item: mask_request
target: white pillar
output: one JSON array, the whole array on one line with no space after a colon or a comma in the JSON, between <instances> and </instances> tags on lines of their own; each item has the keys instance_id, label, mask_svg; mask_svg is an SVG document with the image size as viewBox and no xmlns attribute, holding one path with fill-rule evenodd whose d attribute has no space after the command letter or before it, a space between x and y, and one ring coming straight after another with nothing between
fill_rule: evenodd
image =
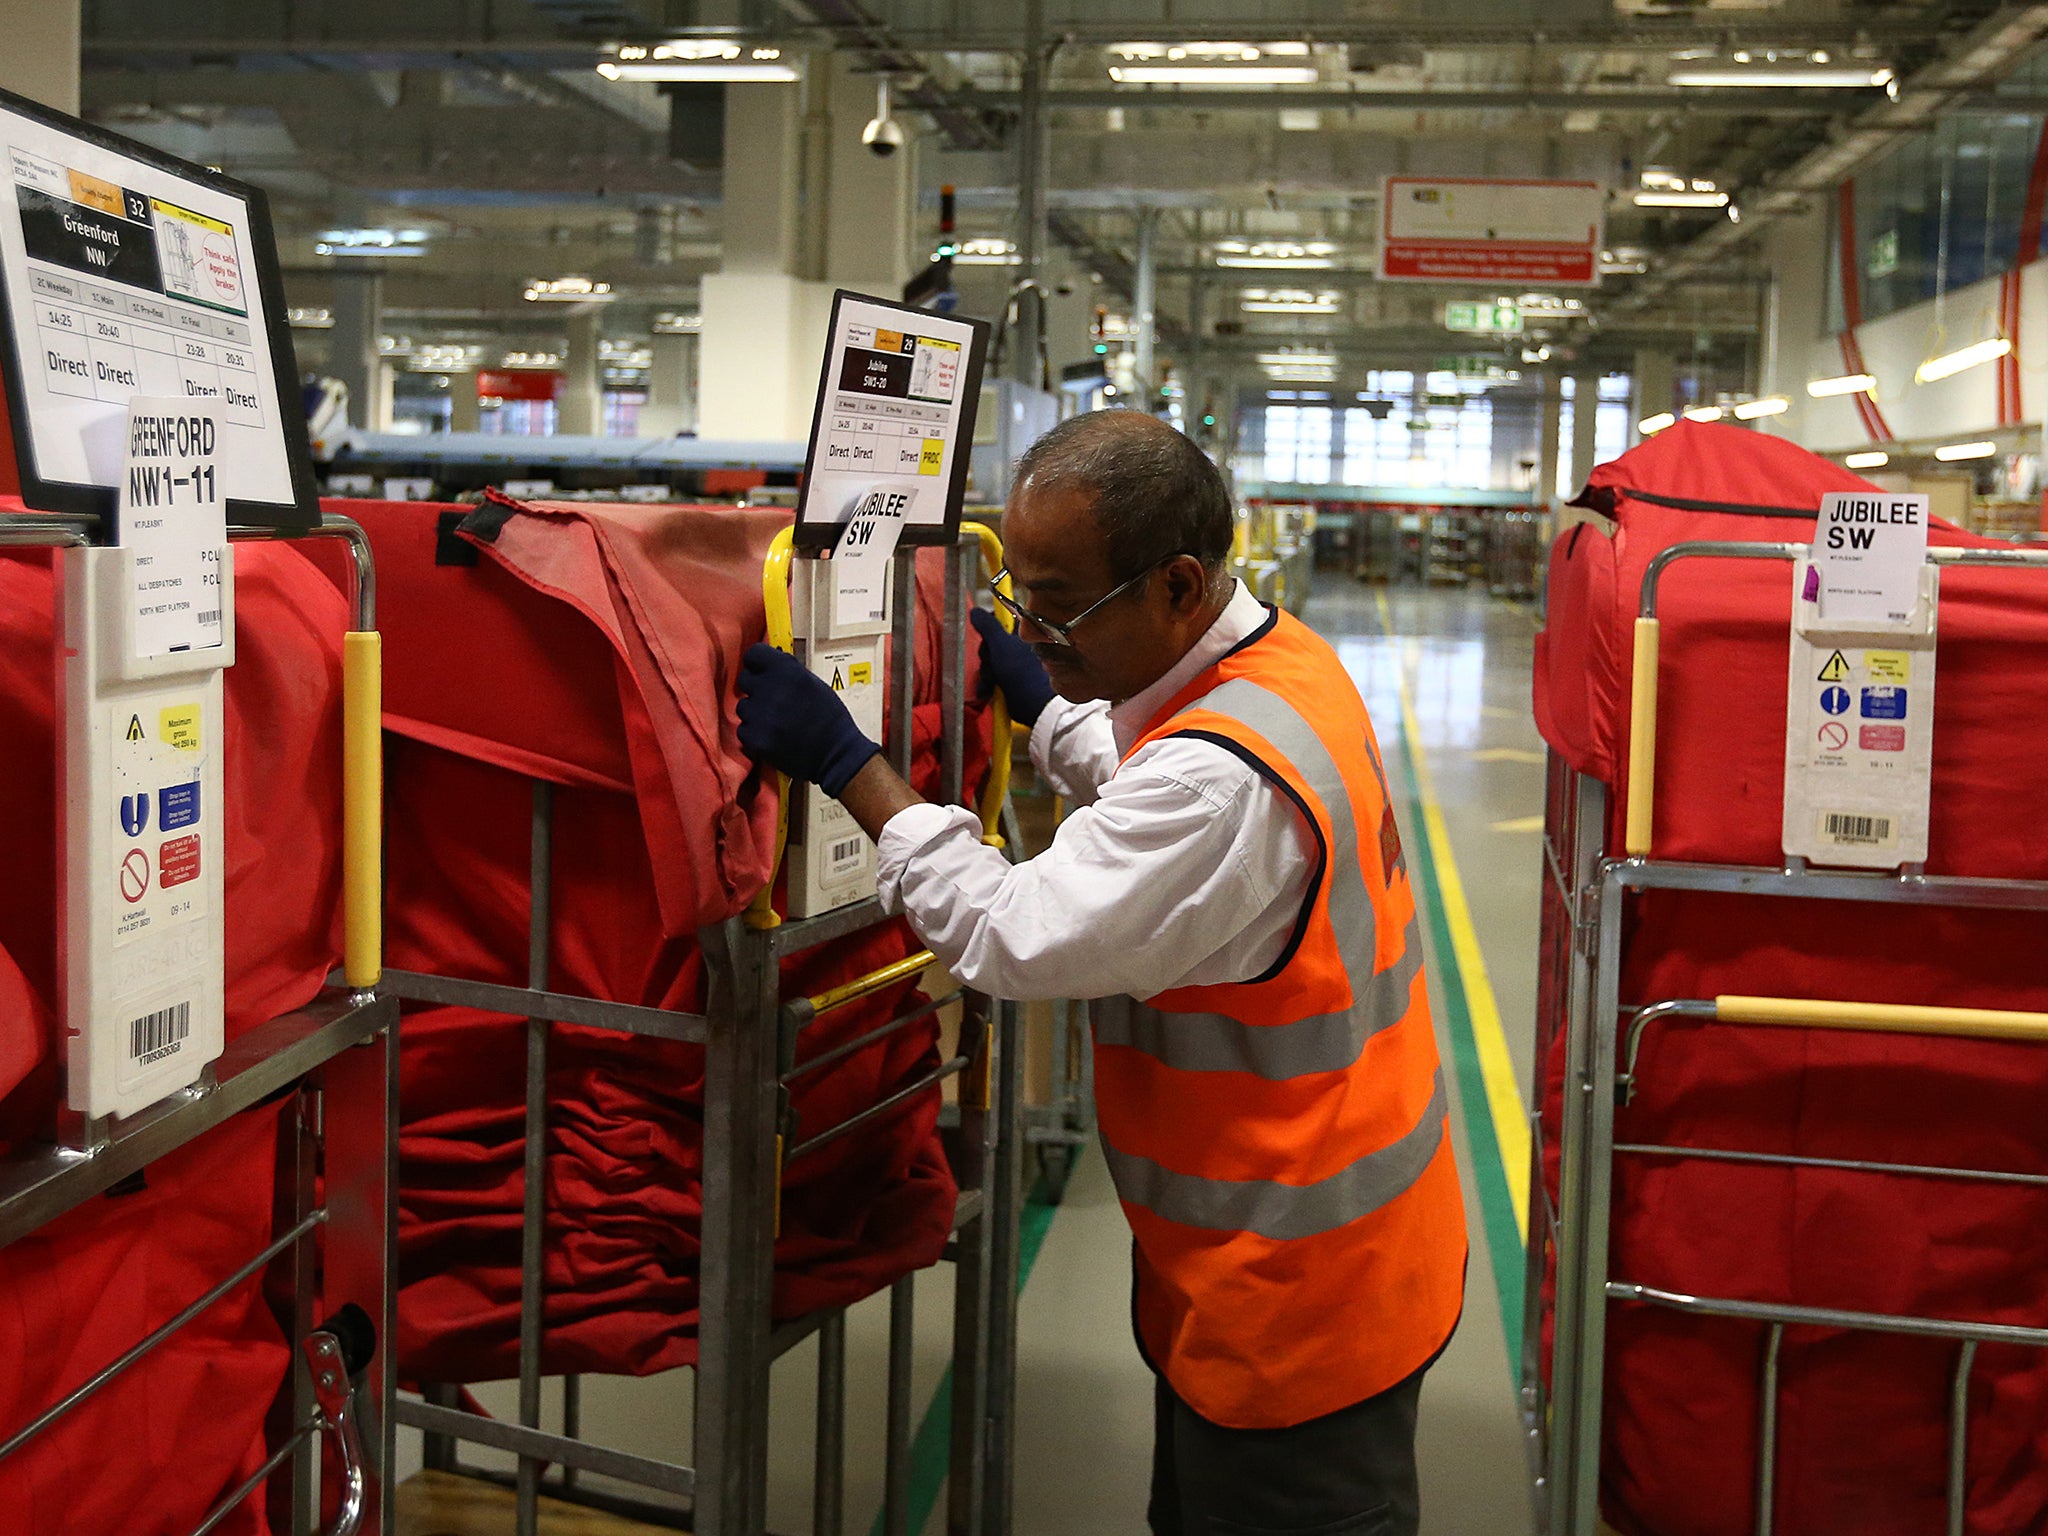
<instances>
[{"instance_id":1,"label":"white pillar","mask_svg":"<svg viewBox=\"0 0 2048 1536\"><path fill-rule=\"evenodd\" d=\"M800 208L806 218L822 217L820 209L802 204L802 93L793 84L729 85L726 106L722 271L705 276L701 289L702 327L696 350L699 435L709 440L796 442L808 433L829 313L830 287L798 276Z\"/></svg>"},{"instance_id":2,"label":"white pillar","mask_svg":"<svg viewBox=\"0 0 2048 1536\"><path fill-rule=\"evenodd\" d=\"M450 430L454 432L474 432L480 430L480 413L476 374L469 372L457 372L448 375L451 408Z\"/></svg>"},{"instance_id":3,"label":"white pillar","mask_svg":"<svg viewBox=\"0 0 2048 1536\"><path fill-rule=\"evenodd\" d=\"M1634 424L1658 414L1676 411L1675 394L1676 378L1673 358L1671 353L1646 349L1636 352L1634 363L1634 397L1632 431L1639 432Z\"/></svg>"},{"instance_id":4,"label":"white pillar","mask_svg":"<svg viewBox=\"0 0 2048 1536\"><path fill-rule=\"evenodd\" d=\"M1136 268L1131 322L1134 334L1134 369L1141 410L1152 411L1156 398L1156 292L1157 282L1156 243L1157 209L1147 207L1138 210Z\"/></svg>"},{"instance_id":5,"label":"white pillar","mask_svg":"<svg viewBox=\"0 0 2048 1536\"><path fill-rule=\"evenodd\" d=\"M1600 375L1593 372L1576 374L1573 389L1573 428L1571 446L1570 475L1573 495L1584 486L1596 462Z\"/></svg>"},{"instance_id":6,"label":"white pillar","mask_svg":"<svg viewBox=\"0 0 2048 1536\"><path fill-rule=\"evenodd\" d=\"M800 94L793 85L777 84L730 84L726 86L725 155L721 215L721 270L725 273L791 273L797 257L800 145Z\"/></svg>"},{"instance_id":7,"label":"white pillar","mask_svg":"<svg viewBox=\"0 0 2048 1536\"><path fill-rule=\"evenodd\" d=\"M1535 492L1534 501L1539 508L1549 508L1557 499L1557 485L1560 468L1562 387L1560 376L1554 373L1544 373L1542 383Z\"/></svg>"},{"instance_id":8,"label":"white pillar","mask_svg":"<svg viewBox=\"0 0 2048 1536\"><path fill-rule=\"evenodd\" d=\"M1826 215L1819 205L1777 221L1764 234L1766 265L1772 273L1761 374L1761 393L1783 395L1790 401L1786 413L1761 419L1755 424L1792 440L1812 446L1806 428L1809 399L1804 386L1815 374L1839 372L1839 354L1832 355L1826 368L1815 366L1815 351L1822 342L1825 319L1825 276L1828 265Z\"/></svg>"},{"instance_id":9,"label":"white pillar","mask_svg":"<svg viewBox=\"0 0 2048 1536\"><path fill-rule=\"evenodd\" d=\"M348 392L348 421L366 430L380 430L378 408L381 384L378 339L381 326L381 276L377 271L356 262L333 270L330 279L330 307L334 323L328 334L327 374L343 383Z\"/></svg>"},{"instance_id":10,"label":"white pillar","mask_svg":"<svg viewBox=\"0 0 2048 1536\"><path fill-rule=\"evenodd\" d=\"M372 384L366 416L367 431L386 432L391 431L395 418L395 387L400 365L392 360L379 358L372 369Z\"/></svg>"},{"instance_id":11,"label":"white pillar","mask_svg":"<svg viewBox=\"0 0 2048 1536\"><path fill-rule=\"evenodd\" d=\"M1046 307L1046 331L1049 361L1056 383L1063 367L1091 359L1093 342L1092 326L1095 289L1090 271L1076 265L1064 252L1048 253L1042 267L1049 292ZM1063 283L1067 290L1063 295L1058 290Z\"/></svg>"},{"instance_id":12,"label":"white pillar","mask_svg":"<svg viewBox=\"0 0 2048 1536\"><path fill-rule=\"evenodd\" d=\"M651 358L647 399L639 414L638 436L667 439L692 428L696 416L693 387L696 371L696 337L686 334L655 334L650 341Z\"/></svg>"},{"instance_id":13,"label":"white pillar","mask_svg":"<svg viewBox=\"0 0 2048 1536\"><path fill-rule=\"evenodd\" d=\"M564 356L564 384L559 403L558 430L563 435L597 436L602 430L602 385L599 354L602 309L595 305L572 312L567 321L567 346Z\"/></svg>"},{"instance_id":14,"label":"white pillar","mask_svg":"<svg viewBox=\"0 0 2048 1536\"><path fill-rule=\"evenodd\" d=\"M0 48L0 86L75 117L80 111L80 0L15 0L4 8L5 43Z\"/></svg>"}]
</instances>

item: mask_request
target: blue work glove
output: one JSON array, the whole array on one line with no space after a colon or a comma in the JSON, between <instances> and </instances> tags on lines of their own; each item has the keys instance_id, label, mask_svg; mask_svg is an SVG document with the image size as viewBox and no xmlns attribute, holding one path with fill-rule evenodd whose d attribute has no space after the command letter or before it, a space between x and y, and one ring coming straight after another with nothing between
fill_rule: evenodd
<instances>
[{"instance_id":1,"label":"blue work glove","mask_svg":"<svg viewBox=\"0 0 2048 1536\"><path fill-rule=\"evenodd\" d=\"M976 607L969 617L982 638L982 667L1003 693L1013 720L1028 727L1033 726L1055 692L1044 666L1030 645L1004 629L996 614Z\"/></svg>"},{"instance_id":2,"label":"blue work glove","mask_svg":"<svg viewBox=\"0 0 2048 1536\"><path fill-rule=\"evenodd\" d=\"M810 781L837 798L856 774L881 748L861 731L835 692L793 656L759 642L745 652L739 678L738 737L742 748L753 758L765 762L793 779Z\"/></svg>"}]
</instances>

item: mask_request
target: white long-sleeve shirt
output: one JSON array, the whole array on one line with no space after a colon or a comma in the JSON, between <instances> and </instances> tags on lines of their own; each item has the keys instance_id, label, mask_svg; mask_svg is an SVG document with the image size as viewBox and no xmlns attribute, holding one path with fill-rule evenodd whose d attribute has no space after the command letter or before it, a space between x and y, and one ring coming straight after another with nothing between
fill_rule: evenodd
<instances>
[{"instance_id":1,"label":"white long-sleeve shirt","mask_svg":"<svg viewBox=\"0 0 2048 1536\"><path fill-rule=\"evenodd\" d=\"M1318 854L1313 834L1292 804L1240 758L1205 740L1167 737L1118 760L1170 698L1269 619L1268 611L1241 584L1212 626L1177 665L1149 689L1115 706L1052 699L1031 730L1029 755L1043 778L1075 803L1047 852L1016 866L982 842L979 817L962 807L920 804L891 817L878 842L879 891L885 910L906 915L923 942L966 987L1015 1000L1128 994L1142 999L1176 986L1246 981L1266 970L1284 951L1314 876Z\"/></svg>"}]
</instances>

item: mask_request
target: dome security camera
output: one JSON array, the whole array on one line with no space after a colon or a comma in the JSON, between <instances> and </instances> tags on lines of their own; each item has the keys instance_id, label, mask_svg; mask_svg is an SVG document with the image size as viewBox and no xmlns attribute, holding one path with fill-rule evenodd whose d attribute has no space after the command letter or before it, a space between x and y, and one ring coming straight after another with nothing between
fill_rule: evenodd
<instances>
[{"instance_id":1,"label":"dome security camera","mask_svg":"<svg viewBox=\"0 0 2048 1536\"><path fill-rule=\"evenodd\" d=\"M882 116L871 120L863 131L862 142L877 157L890 157L907 142L907 136L901 125L892 117Z\"/></svg>"},{"instance_id":2,"label":"dome security camera","mask_svg":"<svg viewBox=\"0 0 2048 1536\"><path fill-rule=\"evenodd\" d=\"M876 116L867 123L863 131L862 141L872 154L882 158L890 157L907 143L908 137L903 128L892 116L890 82L886 75L878 79L877 109Z\"/></svg>"}]
</instances>

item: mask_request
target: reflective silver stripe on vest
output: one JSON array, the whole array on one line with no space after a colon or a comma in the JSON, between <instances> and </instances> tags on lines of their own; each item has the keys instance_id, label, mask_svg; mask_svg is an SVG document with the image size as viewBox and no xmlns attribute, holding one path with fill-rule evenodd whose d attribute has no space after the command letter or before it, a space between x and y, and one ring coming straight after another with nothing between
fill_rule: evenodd
<instances>
[{"instance_id":1,"label":"reflective silver stripe on vest","mask_svg":"<svg viewBox=\"0 0 2048 1536\"><path fill-rule=\"evenodd\" d=\"M1376 918L1360 867L1357 830L1349 792L1323 741L1293 707L1263 686L1240 679L1225 683L1189 707L1227 716L1253 729L1280 750L1321 801L1333 832L1325 878L1328 884L1327 914L1354 996L1350 1008L1279 1025L1249 1025L1221 1013L1165 1013L1128 1000L1095 1008L1095 1038L1099 1044L1130 1047L1179 1070L1245 1072L1273 1081L1350 1068L1374 1035L1400 1022L1409 1009L1413 984L1423 965L1418 921L1412 916L1404 932L1402 953L1386 971L1376 972Z\"/></svg>"},{"instance_id":2,"label":"reflective silver stripe on vest","mask_svg":"<svg viewBox=\"0 0 2048 1536\"><path fill-rule=\"evenodd\" d=\"M1104 999L1093 1006L1096 1043L1133 1048L1179 1070L1203 1072L1236 1071L1275 1081L1349 1068L1357 1061L1370 1037L1401 1022L1410 1005L1413 984L1423 965L1418 921L1412 918L1404 931L1404 952L1389 970L1370 975L1361 989L1355 983L1354 1005L1341 1012L1312 1015L1287 1024L1252 1026L1220 1013L1164 1012L1126 998Z\"/></svg>"},{"instance_id":3,"label":"reflective silver stripe on vest","mask_svg":"<svg viewBox=\"0 0 2048 1536\"><path fill-rule=\"evenodd\" d=\"M1227 1181L1174 1172L1147 1158L1123 1152L1103 1143L1119 1197L1166 1220L1205 1230L1249 1232L1278 1242L1307 1238L1347 1225L1385 1207L1414 1185L1435 1157L1443 1137L1448 1110L1441 1070L1437 1070L1430 1101L1416 1125L1391 1144L1314 1183L1300 1186L1272 1181Z\"/></svg>"}]
</instances>

